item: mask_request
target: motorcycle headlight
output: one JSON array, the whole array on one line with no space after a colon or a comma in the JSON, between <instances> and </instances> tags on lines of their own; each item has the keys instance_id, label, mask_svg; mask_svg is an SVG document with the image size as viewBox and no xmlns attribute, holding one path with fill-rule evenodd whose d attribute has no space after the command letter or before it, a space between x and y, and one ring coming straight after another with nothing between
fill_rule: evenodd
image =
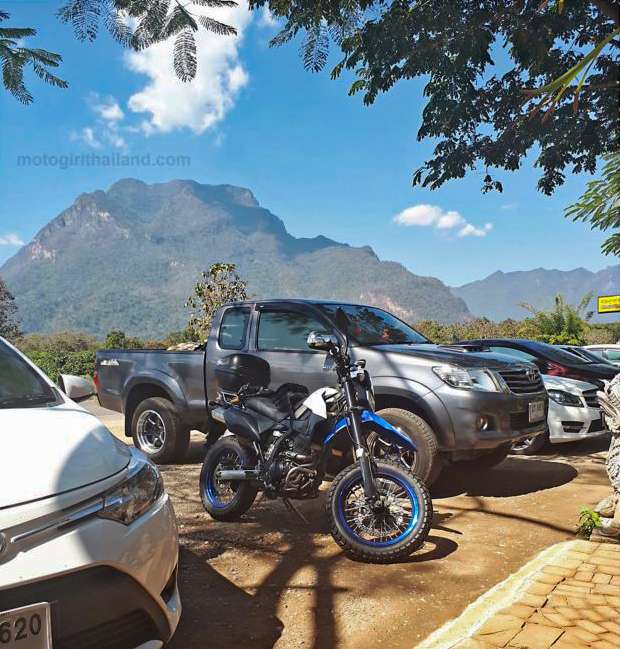
<instances>
[{"instance_id":1,"label":"motorcycle headlight","mask_svg":"<svg viewBox=\"0 0 620 649\"><path fill-rule=\"evenodd\" d=\"M128 526L147 511L157 502L164 492L164 487L160 472L154 464L139 455L134 453L129 469L129 475L126 481L106 494L104 498L103 509L98 513L100 517L116 521Z\"/></svg>"},{"instance_id":2,"label":"motorcycle headlight","mask_svg":"<svg viewBox=\"0 0 620 649\"><path fill-rule=\"evenodd\" d=\"M559 390L548 390L549 397L554 401L560 405L569 406L584 407L584 405L579 397L570 393Z\"/></svg>"},{"instance_id":3,"label":"motorcycle headlight","mask_svg":"<svg viewBox=\"0 0 620 649\"><path fill-rule=\"evenodd\" d=\"M447 364L432 368L435 374L445 382L453 387L465 389L495 392L502 392L502 386L498 379L488 370L484 369L469 369Z\"/></svg>"}]
</instances>

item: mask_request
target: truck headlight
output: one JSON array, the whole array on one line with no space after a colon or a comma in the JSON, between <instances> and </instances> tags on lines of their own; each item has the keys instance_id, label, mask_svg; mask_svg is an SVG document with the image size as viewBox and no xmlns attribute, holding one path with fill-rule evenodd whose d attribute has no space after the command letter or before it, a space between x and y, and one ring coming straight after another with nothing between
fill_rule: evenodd
<instances>
[{"instance_id":1,"label":"truck headlight","mask_svg":"<svg viewBox=\"0 0 620 649\"><path fill-rule=\"evenodd\" d=\"M561 405L568 406L584 407L584 405L579 397L564 391L552 389L548 391L549 396L552 400Z\"/></svg>"},{"instance_id":2,"label":"truck headlight","mask_svg":"<svg viewBox=\"0 0 620 649\"><path fill-rule=\"evenodd\" d=\"M100 517L116 521L128 526L147 511L157 502L164 492L164 487L160 472L155 465L134 451L129 468L129 476L122 484L104 495L103 509L98 513Z\"/></svg>"},{"instance_id":3,"label":"truck headlight","mask_svg":"<svg viewBox=\"0 0 620 649\"><path fill-rule=\"evenodd\" d=\"M503 387L498 378L488 370L484 369L468 369L448 364L433 367L433 372L446 383L453 387L465 389L495 392L503 391Z\"/></svg>"}]
</instances>

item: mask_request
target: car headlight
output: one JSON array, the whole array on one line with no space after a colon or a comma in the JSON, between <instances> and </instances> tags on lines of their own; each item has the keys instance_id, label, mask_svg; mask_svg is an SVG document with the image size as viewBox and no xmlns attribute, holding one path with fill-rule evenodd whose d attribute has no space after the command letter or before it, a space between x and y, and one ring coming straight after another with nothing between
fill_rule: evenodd
<instances>
[{"instance_id":1,"label":"car headlight","mask_svg":"<svg viewBox=\"0 0 620 649\"><path fill-rule=\"evenodd\" d=\"M584 407L584 405L580 398L577 396L564 391L552 389L548 391L549 396L552 400L561 405L568 406Z\"/></svg>"},{"instance_id":2,"label":"car headlight","mask_svg":"<svg viewBox=\"0 0 620 649\"><path fill-rule=\"evenodd\" d=\"M445 382L453 387L465 389L495 392L503 391L503 387L498 378L487 369L468 369L448 364L432 367L435 374Z\"/></svg>"},{"instance_id":3,"label":"car headlight","mask_svg":"<svg viewBox=\"0 0 620 649\"><path fill-rule=\"evenodd\" d=\"M116 521L128 526L147 511L157 502L164 492L164 487L160 472L154 464L134 452L129 468L129 476L122 484L104 495L103 509L97 513L100 517Z\"/></svg>"}]
</instances>

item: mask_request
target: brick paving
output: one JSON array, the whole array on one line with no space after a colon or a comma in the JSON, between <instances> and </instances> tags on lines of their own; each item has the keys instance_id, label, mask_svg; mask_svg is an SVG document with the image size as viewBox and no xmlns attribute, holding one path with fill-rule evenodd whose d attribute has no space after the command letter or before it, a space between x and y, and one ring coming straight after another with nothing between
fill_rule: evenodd
<instances>
[{"instance_id":1,"label":"brick paving","mask_svg":"<svg viewBox=\"0 0 620 649\"><path fill-rule=\"evenodd\" d=\"M620 649L620 545L582 541L569 543L567 550L545 561L526 577L520 576L523 584L507 602L505 596L500 606L491 598L478 606L479 617L485 617L485 609L497 609L481 623L471 623L471 613L447 625L449 632L434 634L434 639L422 643L423 648L478 649Z\"/></svg>"}]
</instances>

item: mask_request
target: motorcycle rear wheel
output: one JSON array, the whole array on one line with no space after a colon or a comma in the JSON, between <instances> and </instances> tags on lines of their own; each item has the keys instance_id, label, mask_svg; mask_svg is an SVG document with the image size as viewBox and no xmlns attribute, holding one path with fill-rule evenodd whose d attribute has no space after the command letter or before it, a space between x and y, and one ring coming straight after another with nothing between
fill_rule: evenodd
<instances>
[{"instance_id":1,"label":"motorcycle rear wheel","mask_svg":"<svg viewBox=\"0 0 620 649\"><path fill-rule=\"evenodd\" d=\"M237 520L252 506L258 491L257 485L249 481L222 481L217 479L216 474L218 468L234 469L239 468L253 468L256 464L255 454L248 448L239 443L234 437L223 437L213 444L207 453L202 468L200 476L200 492L202 503L206 511L215 519L221 521L232 521Z\"/></svg>"},{"instance_id":2,"label":"motorcycle rear wheel","mask_svg":"<svg viewBox=\"0 0 620 649\"><path fill-rule=\"evenodd\" d=\"M404 559L421 546L428 536L433 516L432 502L427 488L422 481L403 465L390 460L375 460L374 471L378 491L384 503L380 510L372 511L365 501L361 471L357 463L346 468L337 475L330 489L326 506L332 537L351 559L371 563L390 563Z\"/></svg>"}]
</instances>

